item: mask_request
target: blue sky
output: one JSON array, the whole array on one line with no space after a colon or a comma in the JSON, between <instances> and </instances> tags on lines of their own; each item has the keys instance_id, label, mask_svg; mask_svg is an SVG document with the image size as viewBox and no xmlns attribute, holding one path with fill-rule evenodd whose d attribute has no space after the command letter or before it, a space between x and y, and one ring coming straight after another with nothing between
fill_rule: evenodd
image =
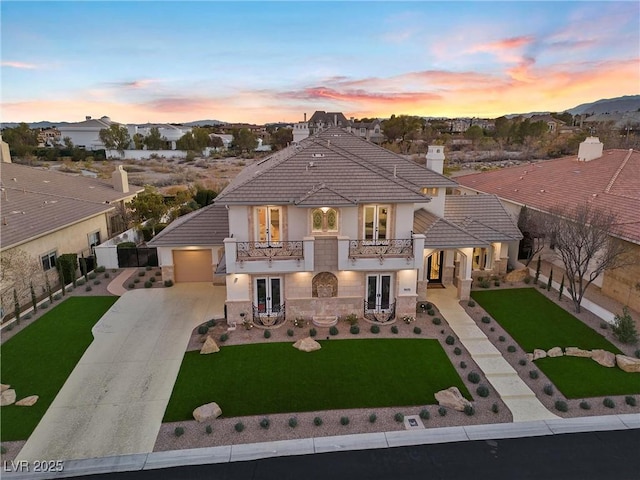
<instances>
[{"instance_id":1,"label":"blue sky","mask_svg":"<svg viewBox=\"0 0 640 480\"><path fill-rule=\"evenodd\" d=\"M119 122L186 121L206 118L251 122L296 121L316 110L342 111L348 116L388 116L394 113L436 116L497 116L508 113L566 109L585 102L640 92L640 4L636 2L184 2L12 2L0 2L2 51L1 121L79 121L86 115L107 115Z\"/></svg>"}]
</instances>

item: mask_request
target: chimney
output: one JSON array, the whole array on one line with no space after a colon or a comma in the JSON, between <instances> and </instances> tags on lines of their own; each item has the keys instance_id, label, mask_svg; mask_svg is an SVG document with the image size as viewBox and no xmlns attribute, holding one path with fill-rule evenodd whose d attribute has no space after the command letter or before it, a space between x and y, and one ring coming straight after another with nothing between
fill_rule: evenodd
<instances>
[{"instance_id":1,"label":"chimney","mask_svg":"<svg viewBox=\"0 0 640 480\"><path fill-rule=\"evenodd\" d=\"M337 126L338 122L337 121L337 114L334 114L334 126Z\"/></svg>"},{"instance_id":2,"label":"chimney","mask_svg":"<svg viewBox=\"0 0 640 480\"><path fill-rule=\"evenodd\" d=\"M600 142L598 137L588 137L579 145L578 156L578 161L582 161L586 162L602 157L603 151L603 144Z\"/></svg>"},{"instance_id":3,"label":"chimney","mask_svg":"<svg viewBox=\"0 0 640 480\"><path fill-rule=\"evenodd\" d=\"M305 111L304 116L304 122L308 121L307 120L307 115Z\"/></svg>"},{"instance_id":4,"label":"chimney","mask_svg":"<svg viewBox=\"0 0 640 480\"><path fill-rule=\"evenodd\" d=\"M129 192L128 175L126 171L124 170L122 165L119 165L113 173L112 176L112 180L114 189L120 192L126 193Z\"/></svg>"},{"instance_id":5,"label":"chimney","mask_svg":"<svg viewBox=\"0 0 640 480\"><path fill-rule=\"evenodd\" d=\"M443 169L445 157L444 152L444 146L440 145L429 145L426 157L426 168L443 175Z\"/></svg>"},{"instance_id":6,"label":"chimney","mask_svg":"<svg viewBox=\"0 0 640 480\"><path fill-rule=\"evenodd\" d=\"M85 119L86 121L91 120L92 117L90 116L85 116Z\"/></svg>"}]
</instances>

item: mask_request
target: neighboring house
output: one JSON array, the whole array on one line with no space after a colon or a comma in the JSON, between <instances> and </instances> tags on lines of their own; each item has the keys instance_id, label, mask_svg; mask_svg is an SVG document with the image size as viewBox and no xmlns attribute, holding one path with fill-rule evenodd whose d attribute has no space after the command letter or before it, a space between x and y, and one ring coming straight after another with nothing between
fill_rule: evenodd
<instances>
[{"instance_id":1,"label":"neighboring house","mask_svg":"<svg viewBox=\"0 0 640 480\"><path fill-rule=\"evenodd\" d=\"M66 137L70 138L74 146L88 150L95 150L104 149L105 147L99 136L100 130L109 128L111 124L116 122L112 122L109 117L104 116L99 119L92 119L91 116L86 116L85 121L60 125L58 129L60 133L60 139L63 141Z\"/></svg>"},{"instance_id":2,"label":"neighboring house","mask_svg":"<svg viewBox=\"0 0 640 480\"><path fill-rule=\"evenodd\" d=\"M461 299L468 298L474 269L486 275L506 272L508 244L518 242L522 236L496 196L446 197L446 189L458 186L456 182L442 175L444 152L442 146L429 146L426 168L336 127L329 128L245 168L218 196L214 205L185 217L158 234L149 244L157 247L164 280L212 282L216 274L225 276L227 317L230 324L251 318L258 326L271 326L289 318L304 317L320 324L351 313L374 321L416 314L416 301L428 298L428 285L455 285Z\"/></svg>"},{"instance_id":3,"label":"neighboring house","mask_svg":"<svg viewBox=\"0 0 640 480\"><path fill-rule=\"evenodd\" d=\"M347 127L347 131L352 133L357 136L377 144L382 144L385 138L382 132L381 120L377 119L370 122L354 122L352 117Z\"/></svg>"},{"instance_id":4,"label":"neighboring house","mask_svg":"<svg viewBox=\"0 0 640 480\"><path fill-rule=\"evenodd\" d=\"M558 134L562 130L566 123L557 119L548 114L543 115L534 115L529 118L530 123L542 122L547 123L548 133L554 134Z\"/></svg>"},{"instance_id":5,"label":"neighboring house","mask_svg":"<svg viewBox=\"0 0 640 480\"><path fill-rule=\"evenodd\" d=\"M603 151L603 145L596 137L589 137L581 144L577 155L494 171L457 177L455 178L461 185L460 191L465 194L488 193L498 195L507 209L516 219L522 206L545 212L559 206L573 206L587 203L614 213L617 219L616 230L610 234L626 243L635 261L626 267L607 271L594 282L605 294L635 310L640 312L640 152L633 150L613 150Z\"/></svg>"},{"instance_id":6,"label":"neighboring house","mask_svg":"<svg viewBox=\"0 0 640 480\"><path fill-rule=\"evenodd\" d=\"M184 135L193 129L190 127L177 126L169 124L145 124L143 125L127 125L128 132L131 138L133 138L135 134L139 134L146 138L150 133L152 128L157 128L162 139L167 142L166 148L172 150L176 150L176 142Z\"/></svg>"},{"instance_id":7,"label":"neighboring house","mask_svg":"<svg viewBox=\"0 0 640 480\"><path fill-rule=\"evenodd\" d=\"M218 137L222 140L223 145L222 149L229 149L233 141L233 135L231 134L224 134L213 133L209 134L209 138Z\"/></svg>"},{"instance_id":8,"label":"neighboring house","mask_svg":"<svg viewBox=\"0 0 640 480\"><path fill-rule=\"evenodd\" d=\"M90 255L93 247L126 229L119 207L134 197L141 189L129 189L126 172L120 168L114 172L112 184L93 178L70 175L44 169L10 163L1 163L1 209L2 225L0 231L0 250L3 256L10 254L12 250L21 250L39 261L44 271L55 269L57 256L66 253L75 253L86 256Z\"/></svg>"},{"instance_id":9,"label":"neighboring house","mask_svg":"<svg viewBox=\"0 0 640 480\"><path fill-rule=\"evenodd\" d=\"M40 129L37 136L38 142L38 147L51 147L55 146L60 143L61 138L60 136L60 132L56 127L46 128Z\"/></svg>"},{"instance_id":10,"label":"neighboring house","mask_svg":"<svg viewBox=\"0 0 640 480\"><path fill-rule=\"evenodd\" d=\"M349 123L343 113L339 112L334 112L316 111L311 117L308 122L308 126L311 135L315 134L330 127L334 127L347 128Z\"/></svg>"}]
</instances>

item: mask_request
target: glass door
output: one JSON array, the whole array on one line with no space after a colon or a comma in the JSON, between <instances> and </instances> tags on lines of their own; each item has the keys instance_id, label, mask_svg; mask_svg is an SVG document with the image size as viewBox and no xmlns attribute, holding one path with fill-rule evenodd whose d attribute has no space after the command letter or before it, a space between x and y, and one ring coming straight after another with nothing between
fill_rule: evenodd
<instances>
[{"instance_id":1,"label":"glass door","mask_svg":"<svg viewBox=\"0 0 640 480\"><path fill-rule=\"evenodd\" d=\"M255 289L254 300L259 314L268 315L274 313L280 313L282 304L281 295L281 277L264 277L255 279Z\"/></svg>"},{"instance_id":2,"label":"glass door","mask_svg":"<svg viewBox=\"0 0 640 480\"><path fill-rule=\"evenodd\" d=\"M442 283L442 271L443 257L444 251L433 252L428 258L427 256L427 280L431 283Z\"/></svg>"},{"instance_id":3,"label":"glass door","mask_svg":"<svg viewBox=\"0 0 640 480\"><path fill-rule=\"evenodd\" d=\"M375 274L367 276L367 286L366 299L367 311L376 313L387 312L389 311L392 303L391 282L391 274Z\"/></svg>"},{"instance_id":4,"label":"glass door","mask_svg":"<svg viewBox=\"0 0 640 480\"><path fill-rule=\"evenodd\" d=\"M387 205L369 205L364 207L364 231L363 238L366 240L384 240L388 238L387 229L389 206Z\"/></svg>"},{"instance_id":5,"label":"glass door","mask_svg":"<svg viewBox=\"0 0 640 480\"><path fill-rule=\"evenodd\" d=\"M256 207L256 216L257 220L256 225L256 238L258 242L263 242L272 243L281 241L281 211L280 207Z\"/></svg>"}]
</instances>

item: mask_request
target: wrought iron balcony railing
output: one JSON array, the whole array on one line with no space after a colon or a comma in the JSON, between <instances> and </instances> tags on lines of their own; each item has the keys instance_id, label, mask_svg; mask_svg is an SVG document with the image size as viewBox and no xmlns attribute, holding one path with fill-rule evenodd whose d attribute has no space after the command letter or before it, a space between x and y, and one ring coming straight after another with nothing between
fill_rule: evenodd
<instances>
[{"instance_id":1,"label":"wrought iron balcony railing","mask_svg":"<svg viewBox=\"0 0 640 480\"><path fill-rule=\"evenodd\" d=\"M269 309L269 311L265 311L254 304L252 304L253 314L253 322L256 326L264 328L270 328L278 326L284 323L286 317L285 314L285 304L284 302L276 308Z\"/></svg>"},{"instance_id":2,"label":"wrought iron balcony railing","mask_svg":"<svg viewBox=\"0 0 640 480\"><path fill-rule=\"evenodd\" d=\"M375 302L370 302L366 300L364 302L364 311L363 316L368 320L372 322L384 324L390 322L394 319L396 314L395 311L396 303L392 302L384 309L380 308L380 305L376 305Z\"/></svg>"},{"instance_id":3,"label":"wrought iron balcony railing","mask_svg":"<svg viewBox=\"0 0 640 480\"><path fill-rule=\"evenodd\" d=\"M249 241L251 242L236 242L237 256L237 260L262 259L274 259L278 258L291 259L298 259L303 258L303 241L258 242Z\"/></svg>"},{"instance_id":4,"label":"wrought iron balcony railing","mask_svg":"<svg viewBox=\"0 0 640 480\"><path fill-rule=\"evenodd\" d=\"M368 257L390 257L394 256L401 257L413 257L413 239L386 239L382 240L349 240L349 258Z\"/></svg>"}]
</instances>

